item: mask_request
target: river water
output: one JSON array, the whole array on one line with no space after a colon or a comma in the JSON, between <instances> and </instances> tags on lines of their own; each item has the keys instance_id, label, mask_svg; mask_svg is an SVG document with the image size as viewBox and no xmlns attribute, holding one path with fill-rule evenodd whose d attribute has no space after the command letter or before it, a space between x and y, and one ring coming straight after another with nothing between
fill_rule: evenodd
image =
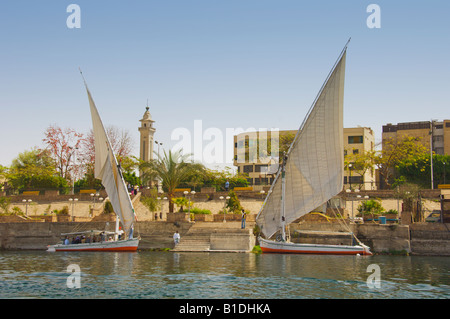
<instances>
[{"instance_id":1,"label":"river water","mask_svg":"<svg viewBox=\"0 0 450 319\"><path fill-rule=\"evenodd\" d=\"M315 298L338 299L394 299L399 298L450 299L450 257L388 256L334 256L233 253L190 253L156 252L116 253L80 252L2 251L0 255L0 298L88 299L93 298L158 299L228 299L233 298L264 299Z\"/></svg>"}]
</instances>

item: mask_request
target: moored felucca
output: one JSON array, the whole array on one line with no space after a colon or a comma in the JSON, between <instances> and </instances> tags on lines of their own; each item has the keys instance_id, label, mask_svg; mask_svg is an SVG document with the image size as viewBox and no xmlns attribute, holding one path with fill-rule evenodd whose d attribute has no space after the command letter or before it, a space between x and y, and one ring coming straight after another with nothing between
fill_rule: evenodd
<instances>
[{"instance_id":1,"label":"moored felucca","mask_svg":"<svg viewBox=\"0 0 450 319\"><path fill-rule=\"evenodd\" d=\"M287 225L325 203L343 190L344 157L343 136L343 100L347 42L332 70L328 76L296 135L287 153L284 158L257 218L257 223L266 239L259 237L260 246L263 253L284 253L372 255L368 246L364 245L351 233L360 245L331 245L292 243L286 231ZM275 241L269 239L277 233Z\"/></svg>"},{"instance_id":2,"label":"moored felucca","mask_svg":"<svg viewBox=\"0 0 450 319\"><path fill-rule=\"evenodd\" d=\"M87 85L83 77L88 97L92 119L95 144L95 178L100 179L107 193L116 215L116 226L114 232L109 232L94 230L81 233L100 236L100 241L95 242L72 244L58 244L48 246L48 251L136 251L139 243L139 238L133 238L134 229L134 225L136 218L132 203L123 178L120 166L117 161L97 109ZM80 233L74 233L60 234L64 236L82 234ZM122 225L123 230L119 230L119 220Z\"/></svg>"}]
</instances>

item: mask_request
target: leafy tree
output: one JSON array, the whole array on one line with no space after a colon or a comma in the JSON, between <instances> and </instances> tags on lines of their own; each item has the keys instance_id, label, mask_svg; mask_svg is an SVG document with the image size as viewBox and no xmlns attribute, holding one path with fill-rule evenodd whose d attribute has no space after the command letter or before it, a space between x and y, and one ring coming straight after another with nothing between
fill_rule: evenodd
<instances>
[{"instance_id":1,"label":"leafy tree","mask_svg":"<svg viewBox=\"0 0 450 319\"><path fill-rule=\"evenodd\" d=\"M405 182L413 183L418 185L422 188L430 188L431 182L431 169L430 154L423 154L416 156L411 156L399 162L396 166L397 171L400 176L396 181L399 185ZM433 154L433 174L434 188L439 184L450 182L446 177L450 171L450 155L441 155Z\"/></svg>"},{"instance_id":2,"label":"leafy tree","mask_svg":"<svg viewBox=\"0 0 450 319\"><path fill-rule=\"evenodd\" d=\"M169 201L169 212L173 212L173 203L172 199L175 193L175 189L184 182L196 174L203 174L205 169L202 164L190 162L190 155L182 155L180 151L173 152L169 150L169 153L164 152L158 159L143 163L140 165L140 169L143 173L145 180L154 180L158 179L161 181L163 189L167 192Z\"/></svg>"},{"instance_id":3,"label":"leafy tree","mask_svg":"<svg viewBox=\"0 0 450 319\"><path fill-rule=\"evenodd\" d=\"M376 153L375 151L367 151L363 153L352 154L348 153L344 157L344 169L349 171L351 163L352 176L356 176L353 174L358 174L363 177L367 171L374 170L375 159ZM361 179L361 183L359 184L359 188L362 188L365 180Z\"/></svg>"},{"instance_id":4,"label":"leafy tree","mask_svg":"<svg viewBox=\"0 0 450 319\"><path fill-rule=\"evenodd\" d=\"M394 169L398 168L399 164L413 158L418 158L426 155L428 152L427 148L422 143L421 138L407 136L397 139L388 139L383 142L383 149L373 154L373 163L378 166L381 176L386 185L390 187L392 184L395 177L398 177L398 172Z\"/></svg>"},{"instance_id":5,"label":"leafy tree","mask_svg":"<svg viewBox=\"0 0 450 319\"><path fill-rule=\"evenodd\" d=\"M35 149L34 150L22 152L13 161L8 174L7 175L10 184L17 189L35 189L64 188L68 187L67 181L59 175L54 166L53 161L48 152Z\"/></svg>"},{"instance_id":6,"label":"leafy tree","mask_svg":"<svg viewBox=\"0 0 450 319\"><path fill-rule=\"evenodd\" d=\"M240 203L240 201L238 197L234 191L230 191L228 195L230 198L227 200L226 207L230 212L236 213L240 213L243 208Z\"/></svg>"},{"instance_id":7,"label":"leafy tree","mask_svg":"<svg viewBox=\"0 0 450 319\"><path fill-rule=\"evenodd\" d=\"M206 169L202 177L204 186L214 187L218 190L223 190L226 181L228 181L230 185L230 189L233 189L235 187L244 187L248 186L247 174L237 173L239 174L233 174L230 170L220 171L210 169Z\"/></svg>"},{"instance_id":8,"label":"leafy tree","mask_svg":"<svg viewBox=\"0 0 450 319\"><path fill-rule=\"evenodd\" d=\"M100 180L96 179L92 170L91 168L85 175L83 179L78 180L74 183L74 187L80 189L94 189L98 190L102 188L103 187Z\"/></svg>"}]
</instances>

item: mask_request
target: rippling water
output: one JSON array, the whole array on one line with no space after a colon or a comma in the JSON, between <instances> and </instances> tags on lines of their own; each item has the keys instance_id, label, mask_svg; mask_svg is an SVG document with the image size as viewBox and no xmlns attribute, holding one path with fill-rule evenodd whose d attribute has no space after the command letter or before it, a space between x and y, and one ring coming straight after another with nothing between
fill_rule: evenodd
<instances>
[{"instance_id":1,"label":"rippling water","mask_svg":"<svg viewBox=\"0 0 450 319\"><path fill-rule=\"evenodd\" d=\"M0 298L44 298L48 299L75 298L158 298L209 299L226 298L269 298L273 299L302 298L344 298L348 299L389 298L450 298L450 257L360 256L336 256L224 253L189 253L155 252L120 253L66 252L51 253L38 251L16 251L14 252L0 252ZM78 265L80 270L79 281L81 288L69 288L67 284L69 276L76 274L67 272L68 265ZM380 287L368 284L366 279L374 273L367 268L373 264L379 267Z\"/></svg>"}]
</instances>

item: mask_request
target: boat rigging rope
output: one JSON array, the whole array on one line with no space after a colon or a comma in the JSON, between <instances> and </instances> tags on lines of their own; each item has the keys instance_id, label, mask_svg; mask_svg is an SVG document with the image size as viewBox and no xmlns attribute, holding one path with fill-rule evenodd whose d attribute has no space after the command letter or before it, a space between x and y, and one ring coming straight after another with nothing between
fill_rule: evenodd
<instances>
[{"instance_id":1,"label":"boat rigging rope","mask_svg":"<svg viewBox=\"0 0 450 319\"><path fill-rule=\"evenodd\" d=\"M359 244L364 245L356 236L352 230L350 228L345 221L343 217L339 217L335 212L339 210L335 204L333 208L333 203L329 200L330 206L331 210L335 216L341 226L348 230L348 231L355 239Z\"/></svg>"}]
</instances>

